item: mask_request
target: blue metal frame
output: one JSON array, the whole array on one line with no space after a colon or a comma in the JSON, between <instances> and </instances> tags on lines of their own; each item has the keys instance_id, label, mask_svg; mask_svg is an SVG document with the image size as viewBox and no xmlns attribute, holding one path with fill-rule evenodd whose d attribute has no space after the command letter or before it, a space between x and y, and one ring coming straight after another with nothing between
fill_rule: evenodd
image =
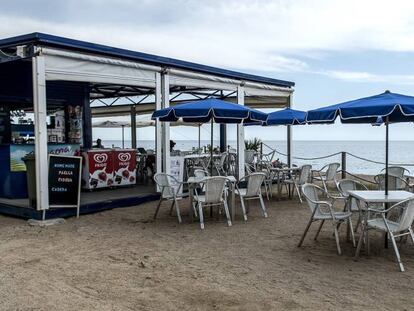
<instances>
[{"instance_id":1,"label":"blue metal frame","mask_svg":"<svg viewBox=\"0 0 414 311\"><path fill-rule=\"evenodd\" d=\"M142 62L154 65L185 69L237 79L246 80L254 82L265 83L277 86L288 87L292 87L296 84L293 82L281 80L244 73L204 65L175 59L118 48L77 40L41 33L37 32L0 40L0 49L12 47L19 45L30 44L35 44L41 46L50 46L84 52L91 52L96 54L119 57Z\"/></svg>"}]
</instances>

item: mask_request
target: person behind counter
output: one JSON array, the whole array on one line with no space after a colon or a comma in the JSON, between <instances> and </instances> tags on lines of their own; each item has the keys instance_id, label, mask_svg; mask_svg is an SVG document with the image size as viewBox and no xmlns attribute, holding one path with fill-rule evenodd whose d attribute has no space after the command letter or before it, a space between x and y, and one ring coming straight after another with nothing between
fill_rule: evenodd
<instances>
[{"instance_id":1,"label":"person behind counter","mask_svg":"<svg viewBox=\"0 0 414 311\"><path fill-rule=\"evenodd\" d=\"M176 144L177 143L172 140L170 140L170 152L174 151L174 148Z\"/></svg>"},{"instance_id":2,"label":"person behind counter","mask_svg":"<svg viewBox=\"0 0 414 311\"><path fill-rule=\"evenodd\" d=\"M99 137L96 141L96 145L93 146L93 148L97 148L101 149L105 147L102 145L102 141Z\"/></svg>"}]
</instances>

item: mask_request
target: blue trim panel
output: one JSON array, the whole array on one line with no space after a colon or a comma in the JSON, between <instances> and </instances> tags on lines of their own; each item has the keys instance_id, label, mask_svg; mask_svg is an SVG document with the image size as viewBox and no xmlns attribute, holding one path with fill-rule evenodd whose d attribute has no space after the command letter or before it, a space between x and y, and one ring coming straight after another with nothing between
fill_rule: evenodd
<instances>
[{"instance_id":1,"label":"blue trim panel","mask_svg":"<svg viewBox=\"0 0 414 311\"><path fill-rule=\"evenodd\" d=\"M139 196L130 197L110 200L81 205L80 214L89 214L117 208L129 207L139 205L147 202L154 201L159 199L159 194L153 193L155 194L147 194ZM42 212L28 207L19 207L6 204L0 202L0 214L26 219L36 219L40 220L42 216ZM76 208L61 208L59 209L53 209L46 211L46 219L59 218L64 218L76 216Z\"/></svg>"},{"instance_id":2,"label":"blue trim panel","mask_svg":"<svg viewBox=\"0 0 414 311\"><path fill-rule=\"evenodd\" d=\"M68 48L72 50L95 53L103 55L120 57L143 62L154 65L163 66L170 66L182 69L187 69L210 74L219 75L224 77L251 81L286 87L292 87L296 84L293 82L281 80L260 76L238 72L210 66L155 55L107 46L84 41L76 40L37 32L0 40L0 48L4 48L31 43L62 48Z\"/></svg>"}]
</instances>

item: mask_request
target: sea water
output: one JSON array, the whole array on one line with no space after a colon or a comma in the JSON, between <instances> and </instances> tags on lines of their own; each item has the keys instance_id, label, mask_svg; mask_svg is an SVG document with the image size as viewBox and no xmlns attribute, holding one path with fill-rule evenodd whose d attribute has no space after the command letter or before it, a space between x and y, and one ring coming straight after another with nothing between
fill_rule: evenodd
<instances>
[{"instance_id":1,"label":"sea water","mask_svg":"<svg viewBox=\"0 0 414 311\"><path fill-rule=\"evenodd\" d=\"M385 162L385 141L293 141L292 148L293 158L293 163L298 165L311 164L313 168L318 169L330 162L341 162L341 154L323 159L306 160L294 158L317 158L344 151L349 153L347 156L347 169L350 173L367 174L378 174L384 165L366 161L353 157L351 154L378 162ZM412 166L404 165L414 175L414 141L390 141L389 153L390 163L412 164ZM174 149L183 151L190 150L198 147L198 140L175 140L176 144ZM286 152L286 141L264 141L264 143L279 152L285 154ZM142 140L138 142L138 147L142 147L146 149L155 149L155 142L150 140ZM122 141L118 140L103 140L104 147L113 147L111 146L122 147ZM274 158L286 162L286 157L281 154L275 154ZM201 146L205 146L211 143L207 140L201 140ZM131 141L124 141L125 148L131 147ZM228 140L228 145L235 147L237 142ZM265 146L262 152L266 153L272 150ZM219 141L214 141L215 146L219 145Z\"/></svg>"}]
</instances>

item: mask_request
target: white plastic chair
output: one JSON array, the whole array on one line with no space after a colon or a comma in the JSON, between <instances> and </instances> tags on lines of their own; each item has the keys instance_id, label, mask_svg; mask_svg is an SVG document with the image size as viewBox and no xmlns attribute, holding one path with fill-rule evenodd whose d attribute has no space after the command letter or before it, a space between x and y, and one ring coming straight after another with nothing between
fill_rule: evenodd
<instances>
[{"instance_id":1,"label":"white plastic chair","mask_svg":"<svg viewBox=\"0 0 414 311\"><path fill-rule=\"evenodd\" d=\"M236 190L235 194L240 197L241 206L243 214L244 220L247 221L247 216L245 204L245 200L250 200L259 199L263 215L266 219L268 216L267 211L264 202L261 191L261 187L266 177L265 173L257 172L259 173L252 173L249 175L242 177L236 185ZM240 188L239 185L244 182L247 182L247 188Z\"/></svg>"},{"instance_id":2,"label":"white plastic chair","mask_svg":"<svg viewBox=\"0 0 414 311\"><path fill-rule=\"evenodd\" d=\"M354 213L358 213L358 219L357 224L355 227L355 232L357 232L359 226L362 220L362 212L357 199L353 197L349 197L349 191L362 190L368 190L368 189L365 185L358 181L349 179L343 179L338 182L338 188L342 196L345 201L345 209L343 210L348 211Z\"/></svg>"},{"instance_id":3,"label":"white plastic chair","mask_svg":"<svg viewBox=\"0 0 414 311\"><path fill-rule=\"evenodd\" d=\"M256 151L252 150L246 150L244 151L245 155L245 163L250 165L256 169L255 160Z\"/></svg>"},{"instance_id":4,"label":"white plastic chair","mask_svg":"<svg viewBox=\"0 0 414 311\"><path fill-rule=\"evenodd\" d=\"M414 219L414 198L397 203L386 210L373 208L368 208L367 219L363 224L363 230L359 240L355 257L358 258L364 237L369 244L368 231L373 229L388 233L388 234L391 239L399 267L401 272L404 272L404 267L401 260L397 244L395 238L409 235L414 244L414 234L412 228L411 229ZM394 209L400 209L400 218L396 221L389 220L389 217ZM376 213L375 214L374 218L370 218L370 212Z\"/></svg>"},{"instance_id":5,"label":"white plastic chair","mask_svg":"<svg viewBox=\"0 0 414 311\"><path fill-rule=\"evenodd\" d=\"M312 173L312 181L314 180L321 181L325 190L326 193L328 193L328 183L330 182L334 182L336 186L337 182L336 177L338 170L340 166L340 163L331 163L327 165L326 165L319 170L313 170Z\"/></svg>"},{"instance_id":6,"label":"white plastic chair","mask_svg":"<svg viewBox=\"0 0 414 311\"><path fill-rule=\"evenodd\" d=\"M215 167L217 172L220 176L226 176L226 167L227 153L225 152L221 154L219 160L214 162Z\"/></svg>"},{"instance_id":7,"label":"white plastic chair","mask_svg":"<svg viewBox=\"0 0 414 311\"><path fill-rule=\"evenodd\" d=\"M404 178L405 174L410 172L406 168L399 166L389 166L388 169L388 174L390 175L397 176L401 178ZM381 170L381 173L385 173L385 168Z\"/></svg>"},{"instance_id":8,"label":"white plastic chair","mask_svg":"<svg viewBox=\"0 0 414 311\"><path fill-rule=\"evenodd\" d=\"M320 232L325 221L331 221L333 226L337 249L338 254L341 255L341 248L340 248L338 227L342 222L347 221L350 228L351 235L354 246L355 246L355 241L353 231L352 222L351 218L352 214L351 212L341 212L335 211L333 206L333 202L320 201L319 197L319 193L327 195L327 193L320 187L313 184L306 183L302 187L302 192L305 197L311 212L311 216L299 243L297 247L301 246L310 227L313 222L317 221L321 221L317 232L314 239L316 240Z\"/></svg>"},{"instance_id":9,"label":"white plastic chair","mask_svg":"<svg viewBox=\"0 0 414 311\"><path fill-rule=\"evenodd\" d=\"M310 165L304 165L300 168L300 172L291 178L289 179L284 179L284 181L283 181L287 188L287 192L289 193L290 192L288 188L290 185L294 185L294 189L292 195L294 195L294 193L295 189L297 193L300 201L302 204L301 190L301 186L309 182L312 166Z\"/></svg>"},{"instance_id":10,"label":"white plastic chair","mask_svg":"<svg viewBox=\"0 0 414 311\"><path fill-rule=\"evenodd\" d=\"M204 195L199 194L196 190L195 203L198 208L199 213L200 225L201 229L204 229L204 219L203 208L208 207L220 206L224 206L224 208L227 219L228 226L232 225L225 192L225 187L228 180L226 177L220 176L216 176L212 177L206 177L203 181L205 189Z\"/></svg>"},{"instance_id":11,"label":"white plastic chair","mask_svg":"<svg viewBox=\"0 0 414 311\"><path fill-rule=\"evenodd\" d=\"M160 199L158 204L154 215L154 219L156 219L158 213L161 205L162 201L172 201L170 209L170 215L175 204L178 221L180 224L182 221L180 211L178 203L178 199L181 199L181 196L177 195L181 192L182 183L177 180L174 176L164 173L158 173L154 175L154 180L157 186L160 191Z\"/></svg>"},{"instance_id":12,"label":"white plastic chair","mask_svg":"<svg viewBox=\"0 0 414 311\"><path fill-rule=\"evenodd\" d=\"M405 190L409 191L410 187L406 180L398 176L389 174L388 177L388 190ZM374 175L374 180L377 184L378 188L378 190L385 190L385 183L386 179L385 174L379 174L375 176Z\"/></svg>"}]
</instances>

